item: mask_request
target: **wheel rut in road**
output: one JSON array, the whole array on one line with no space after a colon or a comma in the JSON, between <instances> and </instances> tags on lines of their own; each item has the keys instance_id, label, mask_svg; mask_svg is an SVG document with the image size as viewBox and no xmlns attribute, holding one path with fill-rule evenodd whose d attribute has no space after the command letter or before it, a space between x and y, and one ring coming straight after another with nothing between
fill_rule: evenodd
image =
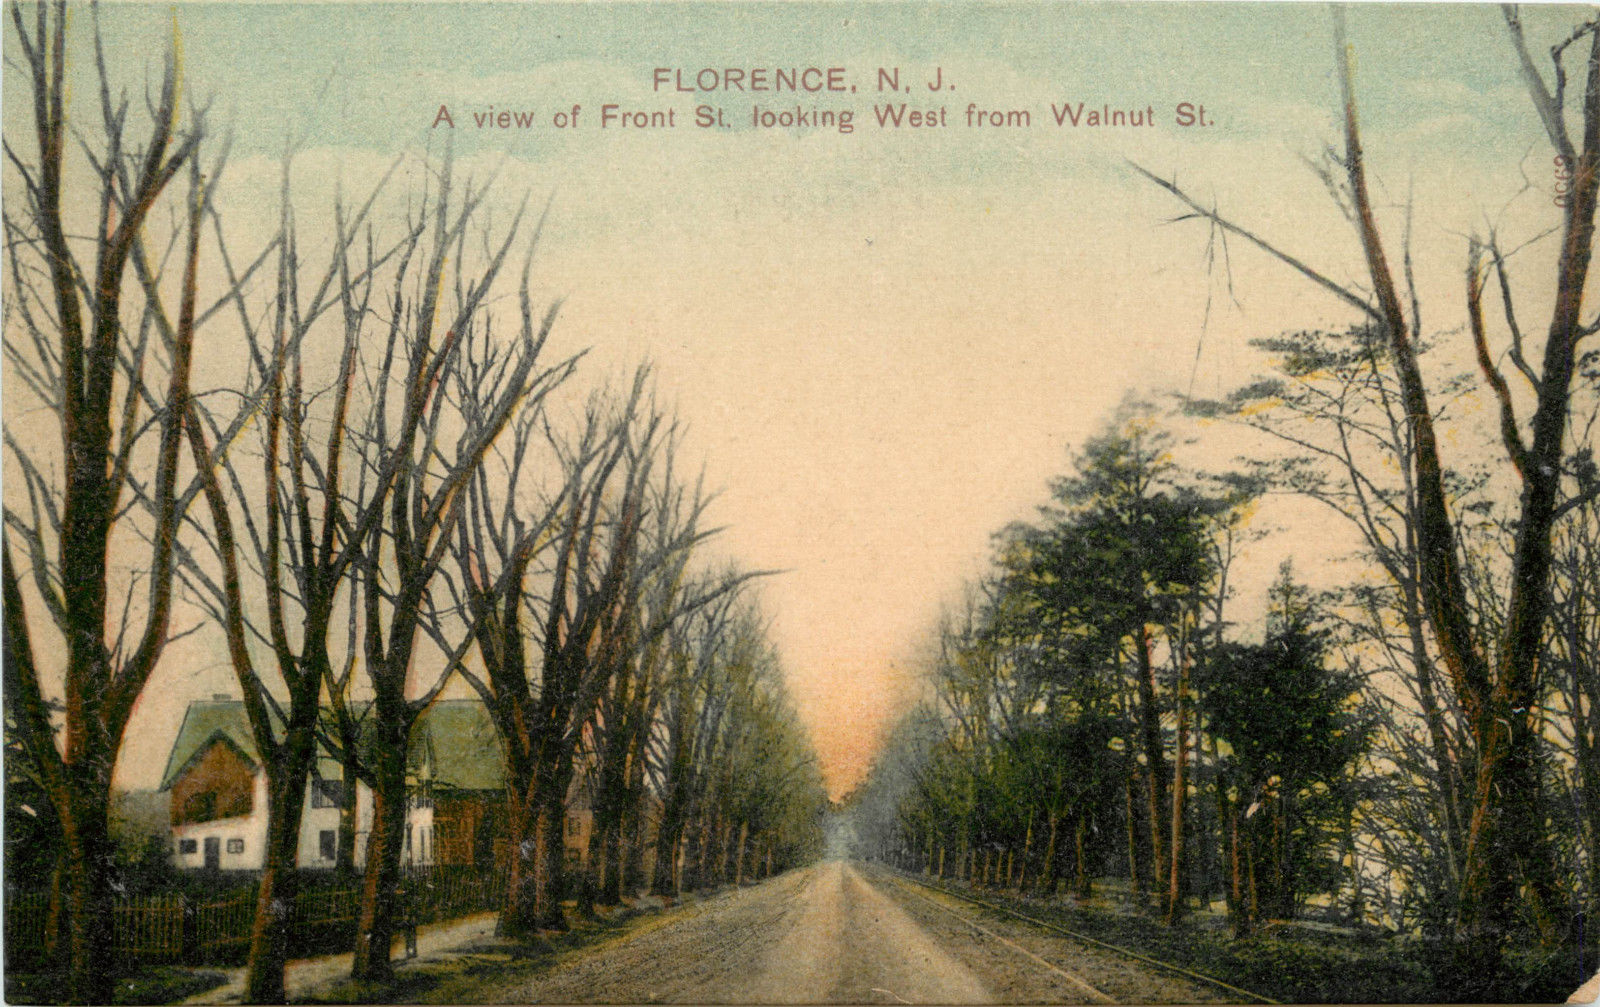
<instances>
[{"instance_id":1,"label":"wheel rut in road","mask_svg":"<svg viewBox=\"0 0 1600 1007\"><path fill-rule=\"evenodd\" d=\"M598 947L534 979L484 990L483 1001L501 1003L706 1003L786 1004L795 1003L1083 1003L1106 1000L1069 969L1053 967L1015 942L930 905L889 877L842 861L828 861L751 887L720 894Z\"/></svg>"},{"instance_id":2,"label":"wheel rut in road","mask_svg":"<svg viewBox=\"0 0 1600 1007\"><path fill-rule=\"evenodd\" d=\"M844 862L833 861L791 873L763 884L714 897L645 931L600 948L533 981L487 992L493 1002L555 1003L994 1003L989 987L947 953L893 901Z\"/></svg>"},{"instance_id":3,"label":"wheel rut in road","mask_svg":"<svg viewBox=\"0 0 1600 1007\"><path fill-rule=\"evenodd\" d=\"M948 953L896 903L844 862L830 862L813 869L807 885L809 897L803 899L788 936L770 949L748 1000L755 1003L928 1003L973 1004L995 1002L994 994L977 976Z\"/></svg>"}]
</instances>

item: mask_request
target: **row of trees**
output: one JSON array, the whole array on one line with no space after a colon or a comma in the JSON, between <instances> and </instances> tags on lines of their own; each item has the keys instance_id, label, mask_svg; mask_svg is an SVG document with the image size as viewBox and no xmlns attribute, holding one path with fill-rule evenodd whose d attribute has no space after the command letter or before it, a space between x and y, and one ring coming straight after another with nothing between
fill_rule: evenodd
<instances>
[{"instance_id":1,"label":"row of trees","mask_svg":"<svg viewBox=\"0 0 1600 1007\"><path fill-rule=\"evenodd\" d=\"M426 707L458 676L483 700L500 734L510 797L511 877L503 922L509 932L563 925L565 814L577 778L592 790L597 836L585 901L616 901L637 880L648 795L665 799L657 890L783 867L814 851L822 788L745 589L751 574L704 571L706 492L680 470L678 426L653 395L647 370L580 400L572 390L579 356L551 359L547 344L560 304L536 311L530 274L539 228L524 226L526 205L495 222L490 185L457 178L450 160L406 168L418 179L402 204L390 192L397 167L352 202L340 196L317 227L301 225L285 157L276 224L254 239L230 233L217 207L228 152L208 139L202 111L183 115L173 56L141 131L96 42L99 119L68 115L66 5L11 10L34 101L37 149L7 146L9 291L4 344L11 414L54 418L8 429L4 564L5 684L9 719L59 826L68 998L85 1003L110 1000L112 846L107 823L112 773L131 712L167 645L187 632L218 633L237 679L268 781L268 841L250 950L247 999L280 1002L305 782L320 745L337 752L345 768L346 829L353 832L355 779L374 792L354 968L357 979L385 978L397 911L411 730Z\"/></svg>"},{"instance_id":2,"label":"row of trees","mask_svg":"<svg viewBox=\"0 0 1600 1007\"><path fill-rule=\"evenodd\" d=\"M1455 936L1469 974L1494 976L1507 950L1532 935L1539 946L1556 946L1596 908L1597 848L1595 549L1599 487L1593 456L1600 358L1582 346L1600 327L1585 311L1600 170L1600 33L1591 19L1556 38L1541 70L1515 6L1500 11L1511 59L1569 188L1525 234L1480 233L1465 239L1463 303L1438 314L1462 319L1448 339L1428 339L1412 258L1410 200L1395 209L1400 254L1386 250L1387 209L1372 199L1342 10L1333 16L1344 135L1316 173L1353 229L1363 280L1347 284L1167 180L1134 166L1210 228L1212 242L1243 241L1355 313L1343 331L1294 331L1260 341L1276 372L1218 402L1186 403L1190 412L1243 424L1267 439L1237 486L1297 494L1325 504L1357 534L1361 573L1311 609L1282 581L1260 645L1231 644L1224 614L1232 550L1243 530L1239 496L1159 483L1158 455L1125 429L1089 447L1044 526L1005 534L995 570L958 626L946 629L936 669L939 704L901 738L903 753L875 779L878 837L926 860L941 847L1006 850L1014 881L1027 882L1038 836L1053 851L1059 813L1126 830L1127 850L1116 855L1138 890L1157 882L1163 916L1178 918L1187 886L1224 876L1236 930L1258 912L1285 913L1308 891L1334 891L1355 919L1379 911L1391 923ZM1011 804L972 788L1013 772L1012 793L1057 796ZM1047 772L1049 746L1074 753L1063 790ZM1009 825L981 827L968 807L1011 808ZM1549 312L1542 334L1523 325L1527 310ZM1047 743L1028 740L1038 717L1055 733ZM1197 858L1213 866L1195 880L1183 866ZM1137 507L1108 506L1116 485ZM1580 73L1569 76L1570 51L1586 52ZM1458 355L1477 375L1454 373Z\"/></svg>"},{"instance_id":3,"label":"row of trees","mask_svg":"<svg viewBox=\"0 0 1600 1007\"><path fill-rule=\"evenodd\" d=\"M1132 419L1089 443L1073 477L1059 481L1042 521L1002 532L994 572L971 591L959 616L944 622L932 667L932 702L902 726L900 737L858 801L872 843L935 873L1053 893L1065 881L1079 897L1090 897L1096 876L1120 871L1139 901L1151 897L1167 922L1180 920L1196 895L1225 894L1235 932L1248 933L1257 917L1290 915L1344 863L1355 796L1347 780L1369 737L1356 677L1330 660L1331 645L1316 608L1285 566L1273 591L1266 639L1253 645L1229 639L1228 579L1253 497L1248 484L1185 480L1170 458L1163 433Z\"/></svg>"},{"instance_id":4,"label":"row of trees","mask_svg":"<svg viewBox=\"0 0 1600 1007\"><path fill-rule=\"evenodd\" d=\"M1404 532L1404 472L1355 446L1395 428L1360 415L1352 367L1369 391L1393 378L1367 355L1328 353L1325 336L1301 334L1270 341L1285 369L1264 409L1265 384L1198 408L1298 442L1305 452L1252 463L1252 472L1222 477L1184 470L1173 461L1172 439L1141 417L1128 417L1089 443L1037 523L1013 525L998 536L994 568L943 622L928 667L929 698L900 723L868 780L849 800L866 852L927 873L1032 892L1092 897L1096 878L1122 875L1135 899L1170 924L1221 897L1235 935L1247 935L1261 918L1294 919L1313 897L1351 923L1449 937L1458 921L1475 749L1462 707L1439 671L1427 624L1402 574L1416 562ZM1539 697L1542 843L1561 929L1595 911L1594 748L1597 635L1593 591L1600 513L1573 475L1571 500L1558 527L1543 688ZM1229 604L1242 547L1269 535L1256 519L1262 492L1304 494L1344 513L1364 535L1351 582L1311 593L1284 563L1260 611L1237 613ZM1495 612L1507 561L1504 509L1470 473L1451 473L1471 520L1462 524L1475 612ZM1299 407L1336 400L1348 425L1308 420ZM1349 454L1336 469L1309 447L1319 429ZM1509 924L1513 935L1541 932L1531 904ZM1585 392L1583 433L1592 430L1600 397Z\"/></svg>"}]
</instances>

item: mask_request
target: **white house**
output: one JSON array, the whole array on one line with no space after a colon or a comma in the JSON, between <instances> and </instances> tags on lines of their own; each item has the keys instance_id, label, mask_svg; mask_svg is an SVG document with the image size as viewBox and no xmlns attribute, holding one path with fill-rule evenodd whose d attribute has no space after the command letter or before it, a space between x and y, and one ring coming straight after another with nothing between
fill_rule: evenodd
<instances>
[{"instance_id":1,"label":"white house","mask_svg":"<svg viewBox=\"0 0 1600 1007\"><path fill-rule=\"evenodd\" d=\"M161 788L169 791L174 861L179 867L221 870L258 870L263 866L267 824L267 777L260 764L242 701L221 699L191 703L170 755ZM441 789L450 795L473 794L481 801L494 801L503 790L498 742L483 706L475 701L439 701L424 714L416 728L409 760L407 826L401 862L416 865L440 862L439 823L435 819L435 793ZM342 771L337 761L320 752L304 797L297 857L299 866L332 868L337 862ZM366 838L371 831L373 802L369 786L357 782L355 864L364 864ZM461 848L460 829L455 829L453 848ZM458 796L450 807L462 805ZM465 848L474 846L469 836Z\"/></svg>"}]
</instances>

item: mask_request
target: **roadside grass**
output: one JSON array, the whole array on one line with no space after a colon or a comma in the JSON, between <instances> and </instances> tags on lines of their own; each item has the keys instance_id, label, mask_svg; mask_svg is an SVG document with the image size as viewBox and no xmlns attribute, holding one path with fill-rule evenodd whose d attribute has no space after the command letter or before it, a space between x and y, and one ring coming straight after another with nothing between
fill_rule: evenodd
<instances>
[{"instance_id":1,"label":"roadside grass","mask_svg":"<svg viewBox=\"0 0 1600 1007\"><path fill-rule=\"evenodd\" d=\"M625 905L588 918L569 911L570 929L561 932L547 931L528 939L491 938L444 952L395 962L395 977L386 983L370 984L347 980L320 988L314 996L294 999L296 1003L331 1004L452 1004L483 1002L486 990L533 980L577 956L591 954L615 943L643 935L693 910L697 900L687 897L672 907L646 901Z\"/></svg>"},{"instance_id":2,"label":"roadside grass","mask_svg":"<svg viewBox=\"0 0 1600 1007\"><path fill-rule=\"evenodd\" d=\"M118 980L112 1003L132 1005L172 1003L214 989L227 979L223 972L168 965L145 966ZM4 981L4 997L6 1003L47 1003L60 1002L61 991L64 987L64 978L53 973L6 973Z\"/></svg>"},{"instance_id":3,"label":"roadside grass","mask_svg":"<svg viewBox=\"0 0 1600 1007\"><path fill-rule=\"evenodd\" d=\"M1493 982L1462 967L1450 943L1410 938L1307 930L1293 925L1268 924L1249 937L1236 940L1206 914L1172 929L1142 909L1119 900L1098 898L1083 906L1061 897L1029 897L947 881L941 884L985 901L1190 970L1284 1003L1561 1002L1593 972L1584 973L1577 949L1564 947L1548 953L1532 947L1512 953L1504 976Z\"/></svg>"}]
</instances>

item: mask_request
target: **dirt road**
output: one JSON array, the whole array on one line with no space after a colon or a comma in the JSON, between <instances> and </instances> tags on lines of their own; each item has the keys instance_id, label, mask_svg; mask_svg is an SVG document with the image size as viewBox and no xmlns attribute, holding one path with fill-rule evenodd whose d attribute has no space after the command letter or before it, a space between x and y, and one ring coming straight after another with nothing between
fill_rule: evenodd
<instances>
[{"instance_id":1,"label":"dirt road","mask_svg":"<svg viewBox=\"0 0 1600 1007\"><path fill-rule=\"evenodd\" d=\"M982 932L942 903L880 871L841 861L829 861L748 889L725 893L612 943L531 982L484 991L487 1003L886 1003L1107 1002L1092 955L1084 972L1059 949L1039 949L984 925ZM1153 975L1130 977L1126 966L1116 962L1119 978L1111 994L1126 1002L1188 1002L1217 999L1203 991Z\"/></svg>"}]
</instances>

